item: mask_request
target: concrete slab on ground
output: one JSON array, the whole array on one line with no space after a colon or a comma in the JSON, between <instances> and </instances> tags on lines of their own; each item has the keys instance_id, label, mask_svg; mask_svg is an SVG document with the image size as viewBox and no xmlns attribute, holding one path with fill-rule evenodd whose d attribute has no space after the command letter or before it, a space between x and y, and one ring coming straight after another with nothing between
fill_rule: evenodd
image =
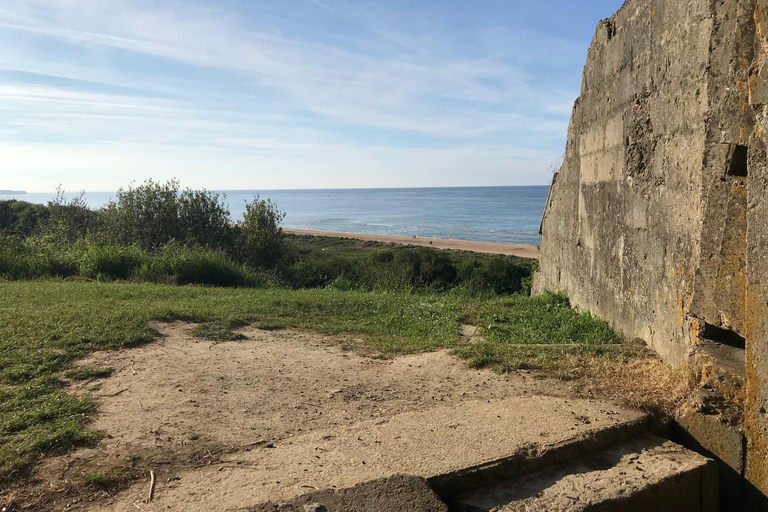
<instances>
[{"instance_id":1,"label":"concrete slab on ground","mask_svg":"<svg viewBox=\"0 0 768 512\"><path fill-rule=\"evenodd\" d=\"M583 512L587 511L634 512L716 512L718 508L718 492L717 467L715 462L671 442L653 436L645 435L607 450L597 452L565 464L555 465L491 487L479 488L456 499L452 510L467 512L553 512L560 511Z\"/></svg>"}]
</instances>

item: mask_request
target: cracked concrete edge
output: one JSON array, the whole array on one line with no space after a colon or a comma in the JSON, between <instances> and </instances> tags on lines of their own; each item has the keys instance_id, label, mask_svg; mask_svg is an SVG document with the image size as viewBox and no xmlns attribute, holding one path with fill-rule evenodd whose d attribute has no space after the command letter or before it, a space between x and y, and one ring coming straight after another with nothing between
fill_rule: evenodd
<instances>
[{"instance_id":1,"label":"cracked concrete edge","mask_svg":"<svg viewBox=\"0 0 768 512\"><path fill-rule=\"evenodd\" d=\"M606 449L611 446L628 440L646 431L650 422L647 416L641 417L551 445L533 444L522 447L516 454L493 461L429 478L428 483L442 500L449 501L452 497L479 487L493 484L551 465L570 461L586 454Z\"/></svg>"}]
</instances>

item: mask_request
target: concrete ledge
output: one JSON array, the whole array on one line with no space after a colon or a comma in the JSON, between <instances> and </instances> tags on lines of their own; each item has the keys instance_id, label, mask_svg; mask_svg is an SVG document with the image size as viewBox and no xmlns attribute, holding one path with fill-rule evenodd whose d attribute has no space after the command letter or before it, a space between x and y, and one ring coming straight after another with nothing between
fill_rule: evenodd
<instances>
[{"instance_id":1,"label":"concrete ledge","mask_svg":"<svg viewBox=\"0 0 768 512\"><path fill-rule=\"evenodd\" d=\"M597 451L603 450L613 445L629 440L645 431L648 422L645 416L636 419L602 429L587 436L573 438L551 445L534 444L520 448L514 455L483 464L436 476L429 478L429 484L443 500L449 501L454 497L482 486L486 486L509 480L520 475L534 471L546 466L567 462Z\"/></svg>"},{"instance_id":2,"label":"concrete ledge","mask_svg":"<svg viewBox=\"0 0 768 512\"><path fill-rule=\"evenodd\" d=\"M451 510L467 512L511 512L515 511L538 512L568 511L611 512L716 512L718 508L718 490L717 467L714 462L671 442L652 436L646 435L613 448L586 456L570 463L557 465L493 486L484 487L454 499Z\"/></svg>"}]
</instances>

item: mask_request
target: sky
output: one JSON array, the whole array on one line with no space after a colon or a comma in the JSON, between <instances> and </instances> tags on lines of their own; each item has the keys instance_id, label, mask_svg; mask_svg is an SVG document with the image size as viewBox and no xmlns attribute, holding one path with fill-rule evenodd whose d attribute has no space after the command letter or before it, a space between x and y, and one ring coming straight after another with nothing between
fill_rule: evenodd
<instances>
[{"instance_id":1,"label":"sky","mask_svg":"<svg viewBox=\"0 0 768 512\"><path fill-rule=\"evenodd\" d=\"M622 0L353 0L4 0L0 5L0 188L48 193L61 184L66 190L111 191L152 178L158 182L177 177L183 186L216 190L400 187L548 185L553 164L563 152L572 104L579 94L581 73L597 22L619 9Z\"/></svg>"}]
</instances>

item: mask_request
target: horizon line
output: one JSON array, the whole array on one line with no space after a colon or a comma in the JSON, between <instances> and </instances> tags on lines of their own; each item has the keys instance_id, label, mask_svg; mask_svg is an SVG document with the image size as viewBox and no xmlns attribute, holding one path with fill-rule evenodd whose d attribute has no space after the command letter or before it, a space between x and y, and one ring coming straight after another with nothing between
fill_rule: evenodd
<instances>
[{"instance_id":1,"label":"horizon line","mask_svg":"<svg viewBox=\"0 0 768 512\"><path fill-rule=\"evenodd\" d=\"M200 188L184 187L197 191L204 190L214 192L247 192L251 191L260 192L306 191L345 191L386 190L453 189L460 189L515 188L549 187L549 184L541 184L537 185L495 185L473 186L425 186L403 187L346 187L324 188L287 188L265 189L228 189ZM120 190L102 190L92 191L80 190L71 192L64 190L64 194L93 193L97 194L106 193L115 193L119 191ZM58 191L31 191L17 190L14 192L23 192L26 194L1 194L5 196L33 194L45 194L50 193L55 195Z\"/></svg>"}]
</instances>

